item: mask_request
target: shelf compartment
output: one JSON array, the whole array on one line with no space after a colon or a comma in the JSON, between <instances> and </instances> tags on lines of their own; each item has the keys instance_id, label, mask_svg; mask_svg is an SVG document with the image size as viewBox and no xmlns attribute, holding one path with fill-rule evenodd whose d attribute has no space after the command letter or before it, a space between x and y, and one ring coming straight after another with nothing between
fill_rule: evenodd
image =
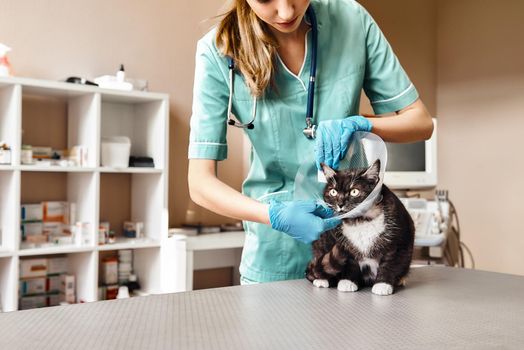
<instances>
[{"instance_id":1,"label":"shelf compartment","mask_svg":"<svg viewBox=\"0 0 524 350\"><path fill-rule=\"evenodd\" d=\"M88 233L89 243L81 246L76 245L56 245L22 249L21 254L26 250L32 253L40 249L60 252L63 249L75 251L94 246L95 238L95 232L98 227L98 221L97 217L98 209L97 197L99 181L98 183L98 173L82 172L73 172L69 173L57 172L21 172L21 204L33 204L48 201L63 201L76 204L76 217L75 222L89 223L89 229Z\"/></svg>"},{"instance_id":2,"label":"shelf compartment","mask_svg":"<svg viewBox=\"0 0 524 350\"><path fill-rule=\"evenodd\" d=\"M160 247L151 247L153 248L133 249L133 262L132 266L133 270L132 272L137 275L141 288L141 292L148 294L157 294L161 292L160 283ZM99 252L99 286L104 286L103 279L103 260L107 257L116 257L118 260L118 250L106 250Z\"/></svg>"},{"instance_id":3,"label":"shelf compartment","mask_svg":"<svg viewBox=\"0 0 524 350\"><path fill-rule=\"evenodd\" d=\"M147 174L101 173L100 178L100 222L110 222L110 229L115 231L115 235L118 239L123 238L123 221L144 222L144 236L153 241L160 241L167 236L167 229L163 226L164 208L163 174Z\"/></svg>"},{"instance_id":4,"label":"shelf compartment","mask_svg":"<svg viewBox=\"0 0 524 350\"><path fill-rule=\"evenodd\" d=\"M99 149L98 141L100 102L100 95L95 93L79 93L64 94L59 90L51 90L23 87L22 92L22 144L50 147L54 150L62 150L69 149L76 145L82 145L88 147L87 162L85 166L95 168Z\"/></svg>"},{"instance_id":5,"label":"shelf compartment","mask_svg":"<svg viewBox=\"0 0 524 350\"><path fill-rule=\"evenodd\" d=\"M20 111L21 89L20 85L0 85L0 141L4 141L11 149L11 163L5 165L16 165L19 158L20 150L20 123L19 125L21 109Z\"/></svg>"},{"instance_id":6,"label":"shelf compartment","mask_svg":"<svg viewBox=\"0 0 524 350\"><path fill-rule=\"evenodd\" d=\"M101 137L127 136L131 141L131 150L130 155L135 156L147 156L153 158L155 169L164 169L166 162L166 150L164 146L167 139L167 99L143 102L127 101L124 103L103 96L101 104Z\"/></svg>"},{"instance_id":7,"label":"shelf compartment","mask_svg":"<svg viewBox=\"0 0 524 350\"><path fill-rule=\"evenodd\" d=\"M76 303L96 301L96 289L98 252L94 251L88 251L84 252L72 252L67 254L55 255L45 254L28 257L21 257L20 261L43 258L61 258L63 257L67 259L67 274L75 275L75 287ZM16 280L17 284L21 276L18 275ZM16 289L18 291L18 285Z\"/></svg>"},{"instance_id":8,"label":"shelf compartment","mask_svg":"<svg viewBox=\"0 0 524 350\"><path fill-rule=\"evenodd\" d=\"M16 171L0 171L0 249L5 250L15 250L17 246L19 227L18 223L20 210L19 209L20 173Z\"/></svg>"},{"instance_id":9,"label":"shelf compartment","mask_svg":"<svg viewBox=\"0 0 524 350\"><path fill-rule=\"evenodd\" d=\"M7 312L13 311L17 310L17 303L18 298L17 294L18 286L18 257L2 257L0 260L0 297L1 307L2 311Z\"/></svg>"}]
</instances>

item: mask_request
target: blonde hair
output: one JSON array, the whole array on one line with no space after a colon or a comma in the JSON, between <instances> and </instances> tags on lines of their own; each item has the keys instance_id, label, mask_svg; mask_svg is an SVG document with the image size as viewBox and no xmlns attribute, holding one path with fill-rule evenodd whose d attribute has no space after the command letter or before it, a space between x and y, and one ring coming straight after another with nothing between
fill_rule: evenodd
<instances>
[{"instance_id":1,"label":"blonde hair","mask_svg":"<svg viewBox=\"0 0 524 350\"><path fill-rule=\"evenodd\" d=\"M235 66L242 74L252 95L256 97L262 96L272 81L273 74L275 69L275 56L277 48L277 44L276 40L270 31L266 23L261 20L254 12L249 5L246 0L233 0L228 10L224 15L218 26L216 36L216 41L218 49L225 55L229 56L234 59Z\"/></svg>"}]
</instances>

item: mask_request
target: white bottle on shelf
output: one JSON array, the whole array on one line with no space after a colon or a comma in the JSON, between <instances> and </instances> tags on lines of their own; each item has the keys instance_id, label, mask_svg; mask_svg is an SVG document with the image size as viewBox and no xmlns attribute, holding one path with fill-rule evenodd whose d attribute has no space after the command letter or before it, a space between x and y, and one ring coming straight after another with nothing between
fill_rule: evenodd
<instances>
[{"instance_id":1,"label":"white bottle on shelf","mask_svg":"<svg viewBox=\"0 0 524 350\"><path fill-rule=\"evenodd\" d=\"M125 74L124 65L122 64L121 63L120 68L116 74L116 78L117 82L122 83L125 81Z\"/></svg>"}]
</instances>

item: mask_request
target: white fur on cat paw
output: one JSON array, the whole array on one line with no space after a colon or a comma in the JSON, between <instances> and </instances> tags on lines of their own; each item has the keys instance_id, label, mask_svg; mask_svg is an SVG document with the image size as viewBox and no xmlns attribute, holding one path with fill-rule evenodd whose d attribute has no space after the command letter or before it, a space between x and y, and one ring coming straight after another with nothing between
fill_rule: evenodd
<instances>
[{"instance_id":1,"label":"white fur on cat paw","mask_svg":"<svg viewBox=\"0 0 524 350\"><path fill-rule=\"evenodd\" d=\"M344 292L354 292L358 290L358 286L353 282L351 280L345 279L343 279L339 281L337 287L338 290Z\"/></svg>"},{"instance_id":2,"label":"white fur on cat paw","mask_svg":"<svg viewBox=\"0 0 524 350\"><path fill-rule=\"evenodd\" d=\"M377 295L384 295L382 296L391 295L393 292L393 288L390 284L380 282L382 283L377 283L373 285L372 289L372 293L376 294Z\"/></svg>"},{"instance_id":3,"label":"white fur on cat paw","mask_svg":"<svg viewBox=\"0 0 524 350\"><path fill-rule=\"evenodd\" d=\"M324 279L316 279L313 281L313 285L316 287L321 288L329 288L329 284L328 280Z\"/></svg>"}]
</instances>

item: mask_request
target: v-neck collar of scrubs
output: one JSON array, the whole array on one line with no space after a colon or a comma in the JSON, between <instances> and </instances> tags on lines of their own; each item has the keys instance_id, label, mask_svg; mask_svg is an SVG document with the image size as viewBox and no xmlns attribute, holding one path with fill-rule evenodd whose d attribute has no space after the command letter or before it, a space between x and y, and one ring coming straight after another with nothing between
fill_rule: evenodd
<instances>
[{"instance_id":1,"label":"v-neck collar of scrubs","mask_svg":"<svg viewBox=\"0 0 524 350\"><path fill-rule=\"evenodd\" d=\"M302 92L306 92L309 84L309 79L311 60L312 30L311 23L306 16L304 20L310 27L306 32L304 37L305 43L305 50L304 59L298 75L293 73L284 63L278 53L276 55L278 59L280 69L277 69L277 73L275 78L278 86L281 87L285 86L286 88L280 91L279 96L288 95L294 95ZM318 12L319 10L317 6L313 6L317 17L317 32L321 26L321 22L318 20L319 16Z\"/></svg>"},{"instance_id":2,"label":"v-neck collar of scrubs","mask_svg":"<svg viewBox=\"0 0 524 350\"><path fill-rule=\"evenodd\" d=\"M305 76L307 73L303 70L307 65L305 64L310 64L309 52L310 42L309 44L312 28L310 27L306 32L304 36L305 48L304 52L304 56L302 64L298 74L293 73L286 65L280 56L277 51L276 55L280 64L289 75L294 79L298 80L302 87L304 91L307 91L307 82L310 78ZM307 25L309 23L306 21Z\"/></svg>"}]
</instances>

